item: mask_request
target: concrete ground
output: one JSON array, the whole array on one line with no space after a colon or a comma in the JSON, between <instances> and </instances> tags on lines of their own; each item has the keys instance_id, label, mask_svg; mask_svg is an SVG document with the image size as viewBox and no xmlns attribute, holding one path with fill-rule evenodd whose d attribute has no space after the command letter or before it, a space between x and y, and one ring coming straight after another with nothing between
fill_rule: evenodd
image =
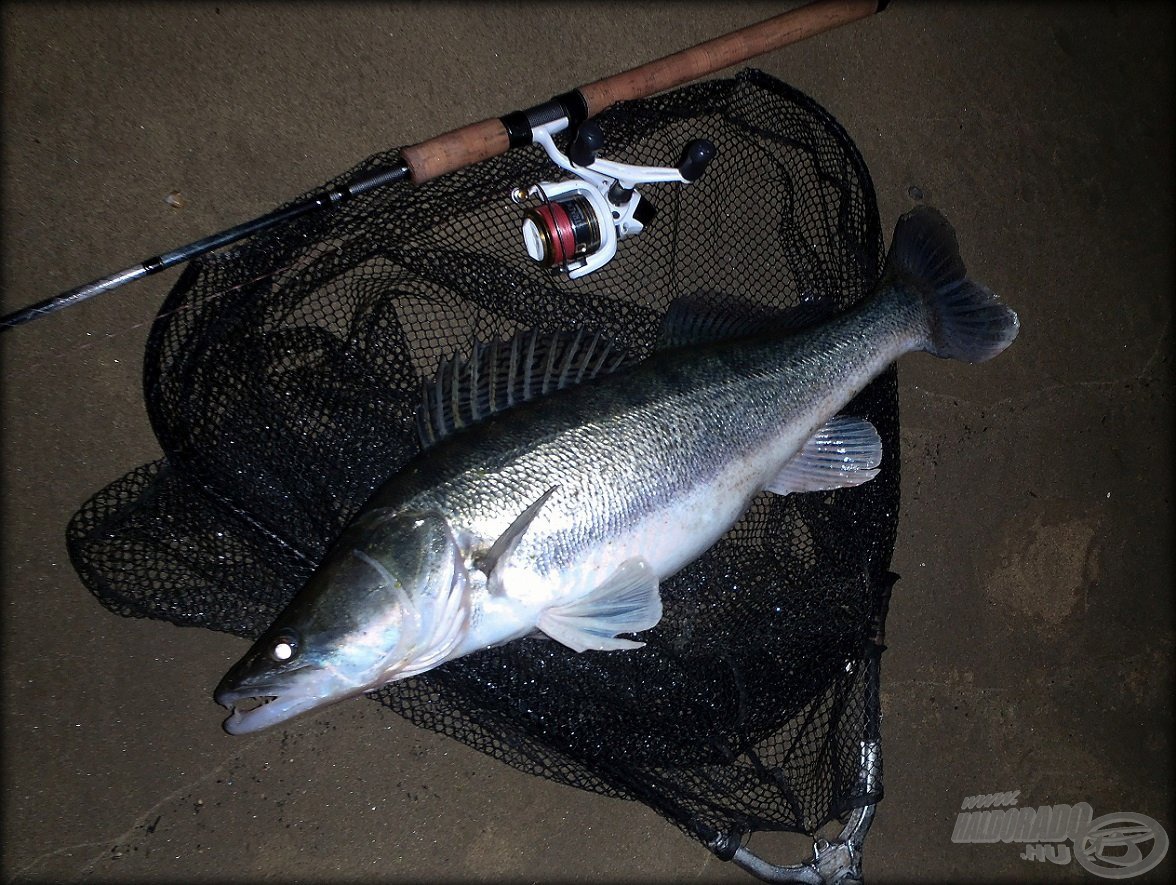
<instances>
[{"instance_id":1,"label":"concrete ground","mask_svg":"<svg viewBox=\"0 0 1176 885\"><path fill-rule=\"evenodd\" d=\"M897 1L882 15L755 61L815 97L849 129L872 171L886 228L910 205L913 186L955 222L971 270L1021 313L1021 339L995 363L971 368L913 356L901 367L904 489L884 671L886 796L867 844L866 871L872 881L1079 880L1088 872L1020 859L1019 844L954 844L951 835L964 796L1019 789L1021 805L1090 802L1096 814L1147 814L1176 838L1172 804L1172 245L1173 14L1168 4L937 4ZM273 733L234 739L223 734L211 689L245 644L231 636L118 618L102 609L75 577L62 542L69 515L98 488L159 454L140 397L143 340L174 271L3 335L3 874L5 881L750 881L641 805L596 797L529 777L359 700ZM380 150L495 115L777 13L788 3L175 4L3 4L3 311L7 311L264 211ZM756 836L751 843L783 861L780 841ZM1171 881L1172 856L1148 877ZM170 191L184 194L183 209L164 204Z\"/></svg>"}]
</instances>

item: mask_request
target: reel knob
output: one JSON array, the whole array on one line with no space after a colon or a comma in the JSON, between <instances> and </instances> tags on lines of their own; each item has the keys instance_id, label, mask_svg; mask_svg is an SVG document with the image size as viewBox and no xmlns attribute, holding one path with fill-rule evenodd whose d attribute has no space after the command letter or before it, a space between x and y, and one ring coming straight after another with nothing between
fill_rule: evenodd
<instances>
[{"instance_id":1,"label":"reel knob","mask_svg":"<svg viewBox=\"0 0 1176 885\"><path fill-rule=\"evenodd\" d=\"M596 153L604 146L604 135L598 123L593 120L587 120L579 125L574 139L568 151L568 158L577 166L586 167L591 165L596 159Z\"/></svg>"},{"instance_id":2,"label":"reel knob","mask_svg":"<svg viewBox=\"0 0 1176 885\"><path fill-rule=\"evenodd\" d=\"M700 139L687 143L677 167L678 171L687 182L693 182L700 178L715 155L716 150L712 142L704 139Z\"/></svg>"}]
</instances>

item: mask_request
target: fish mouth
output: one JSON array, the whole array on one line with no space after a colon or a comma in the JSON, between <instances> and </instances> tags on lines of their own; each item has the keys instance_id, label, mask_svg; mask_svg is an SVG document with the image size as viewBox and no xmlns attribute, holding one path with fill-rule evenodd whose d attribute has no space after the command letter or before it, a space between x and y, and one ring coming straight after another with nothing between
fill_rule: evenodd
<instances>
[{"instance_id":1,"label":"fish mouth","mask_svg":"<svg viewBox=\"0 0 1176 885\"><path fill-rule=\"evenodd\" d=\"M290 686L270 684L255 686L234 687L220 686L214 694L215 702L231 711L223 723L224 730L231 735L249 734L265 729L330 702L336 698L324 698L319 692L306 692Z\"/></svg>"}]
</instances>

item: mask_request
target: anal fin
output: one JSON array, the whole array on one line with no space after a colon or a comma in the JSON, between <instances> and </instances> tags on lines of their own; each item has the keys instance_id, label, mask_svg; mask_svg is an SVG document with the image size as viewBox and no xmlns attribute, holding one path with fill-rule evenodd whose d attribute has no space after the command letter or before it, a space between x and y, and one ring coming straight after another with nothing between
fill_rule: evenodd
<instances>
[{"instance_id":1,"label":"anal fin","mask_svg":"<svg viewBox=\"0 0 1176 885\"><path fill-rule=\"evenodd\" d=\"M641 648L644 642L618 638L616 634L638 632L655 626L661 620L662 608L657 579L646 559L634 558L623 562L608 579L582 599L546 609L539 618L538 627L543 633L578 652L589 650L617 650Z\"/></svg>"},{"instance_id":2,"label":"anal fin","mask_svg":"<svg viewBox=\"0 0 1176 885\"><path fill-rule=\"evenodd\" d=\"M767 486L767 490L782 495L791 493L830 490L860 485L872 479L878 474L882 456L882 443L877 431L872 424L864 419L848 416L837 416L822 426L786 464Z\"/></svg>"}]
</instances>

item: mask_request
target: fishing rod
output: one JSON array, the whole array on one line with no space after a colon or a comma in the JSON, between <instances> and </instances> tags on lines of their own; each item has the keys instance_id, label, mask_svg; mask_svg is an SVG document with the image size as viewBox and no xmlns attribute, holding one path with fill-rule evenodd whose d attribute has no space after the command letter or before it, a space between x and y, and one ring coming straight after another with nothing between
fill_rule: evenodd
<instances>
[{"instance_id":1,"label":"fishing rod","mask_svg":"<svg viewBox=\"0 0 1176 885\"><path fill-rule=\"evenodd\" d=\"M0 332L32 321L300 217L332 208L361 194L397 182L421 183L539 140L558 164L558 160L546 143L554 133L579 126L615 103L647 97L882 11L890 0L815 0L803 6L623 72L561 94L531 108L470 124L402 149L403 165L377 168L342 185L167 252L1 317ZM563 216L562 230L552 213L531 215L533 219L546 218L552 226L547 241L535 220L524 230L528 251L534 259L558 263L559 234L566 233L572 241L576 222ZM678 165L675 179L670 169L652 170L662 176L642 179L692 181L700 175L710 158L704 142L691 142ZM569 153L573 164L594 168L607 162L594 159L599 140L589 130L587 138L580 138ZM621 186L620 193L638 209L638 197L623 193L633 189ZM575 267L565 263L567 270L586 272L584 262ZM618 173L612 181L624 185Z\"/></svg>"}]
</instances>

